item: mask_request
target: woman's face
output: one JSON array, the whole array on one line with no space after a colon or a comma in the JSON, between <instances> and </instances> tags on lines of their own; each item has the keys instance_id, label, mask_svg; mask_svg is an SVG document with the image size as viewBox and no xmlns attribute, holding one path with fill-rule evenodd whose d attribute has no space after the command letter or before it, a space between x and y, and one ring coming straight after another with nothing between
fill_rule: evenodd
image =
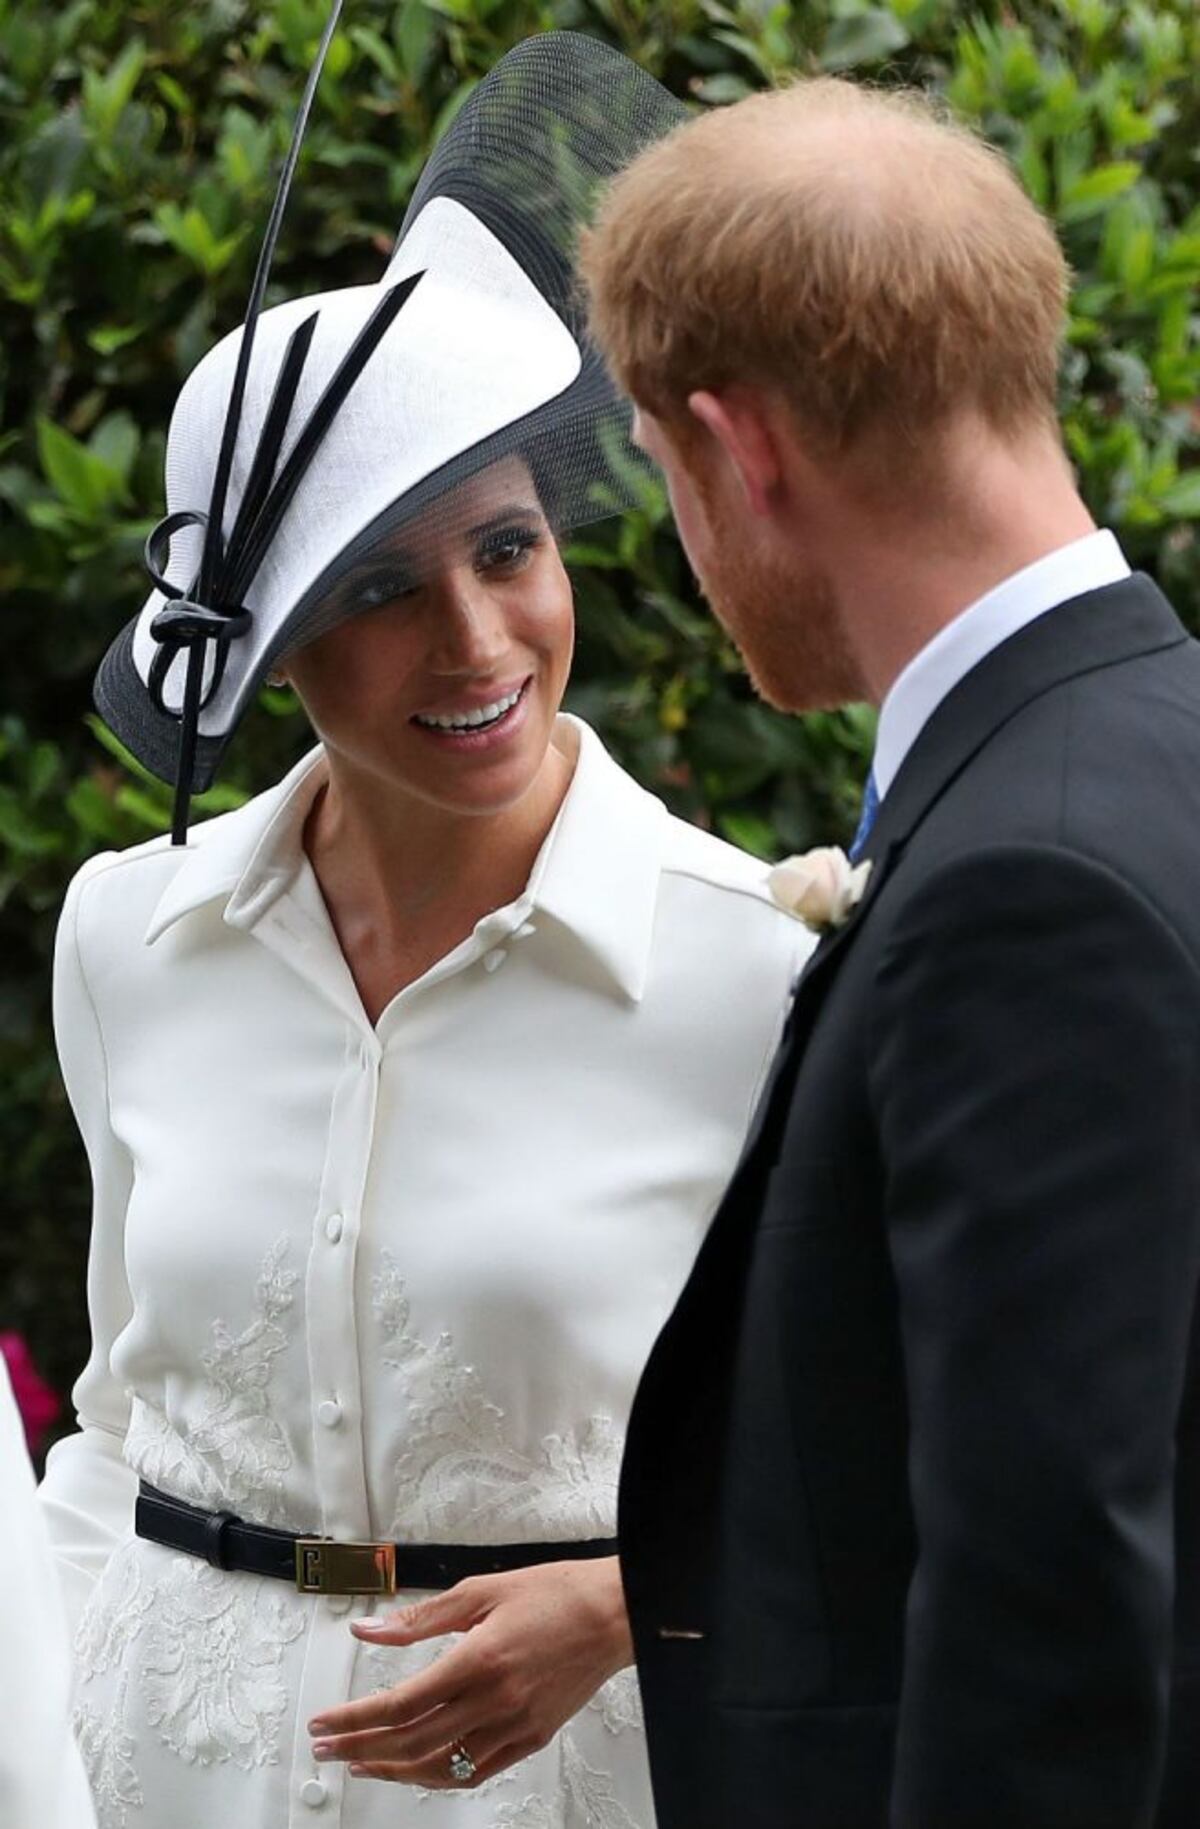
<instances>
[{"instance_id":1,"label":"woman's face","mask_svg":"<svg viewBox=\"0 0 1200 1829\"><path fill-rule=\"evenodd\" d=\"M451 532L414 527L363 561L338 587L335 600L347 618L288 658L282 669L301 698L314 728L330 753L408 795L458 814L492 814L516 803L532 786L544 764L571 665L574 629L571 587L526 464L515 456L496 464L457 492ZM421 553L417 582L406 582L406 556Z\"/></svg>"}]
</instances>

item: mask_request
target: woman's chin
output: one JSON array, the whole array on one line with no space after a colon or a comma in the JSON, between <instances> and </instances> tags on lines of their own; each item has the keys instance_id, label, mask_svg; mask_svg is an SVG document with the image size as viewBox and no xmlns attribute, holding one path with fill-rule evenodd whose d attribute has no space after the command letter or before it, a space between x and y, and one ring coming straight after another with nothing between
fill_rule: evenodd
<instances>
[{"instance_id":1,"label":"woman's chin","mask_svg":"<svg viewBox=\"0 0 1200 1829\"><path fill-rule=\"evenodd\" d=\"M437 740L420 742L420 768L407 775L404 786L455 815L482 816L502 813L520 802L535 787L545 765L550 746L551 725L535 729L533 721L526 718L520 731L507 741Z\"/></svg>"}]
</instances>

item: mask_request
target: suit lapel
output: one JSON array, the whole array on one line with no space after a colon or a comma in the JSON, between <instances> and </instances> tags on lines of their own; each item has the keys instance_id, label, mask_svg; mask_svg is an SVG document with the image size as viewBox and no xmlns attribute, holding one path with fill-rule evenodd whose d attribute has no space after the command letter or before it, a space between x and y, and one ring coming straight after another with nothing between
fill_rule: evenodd
<instances>
[{"instance_id":1,"label":"suit lapel","mask_svg":"<svg viewBox=\"0 0 1200 1829\"><path fill-rule=\"evenodd\" d=\"M808 1038L836 973L915 828L994 734L1031 701L1073 677L1189 640L1171 606L1148 577L1137 575L1074 599L1035 621L992 652L955 687L925 725L883 801L862 857L873 865L865 895L845 927L827 934L812 956L798 984L779 1049L750 1126L732 1186L737 1187L765 1141L772 1138L786 1109Z\"/></svg>"},{"instance_id":2,"label":"suit lapel","mask_svg":"<svg viewBox=\"0 0 1200 1829\"><path fill-rule=\"evenodd\" d=\"M938 799L999 730L1030 703L1073 678L1185 642L1190 638L1171 606L1147 576L1138 574L1071 600L1038 618L993 650L952 689L922 729L884 799L864 855L873 858L905 842Z\"/></svg>"},{"instance_id":3,"label":"suit lapel","mask_svg":"<svg viewBox=\"0 0 1200 1829\"><path fill-rule=\"evenodd\" d=\"M865 891L850 920L841 928L828 930L810 958L798 982L776 1055L755 1110L739 1161L738 1172L756 1150L773 1113L790 1092L791 1083L814 1022L841 961L845 957L886 876L896 848L892 847L872 861L872 870Z\"/></svg>"}]
</instances>

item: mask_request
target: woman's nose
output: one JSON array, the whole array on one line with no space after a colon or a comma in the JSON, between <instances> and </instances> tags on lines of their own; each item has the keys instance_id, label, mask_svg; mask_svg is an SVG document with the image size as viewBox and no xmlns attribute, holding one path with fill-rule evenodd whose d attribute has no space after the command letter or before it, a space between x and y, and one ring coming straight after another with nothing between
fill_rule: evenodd
<instances>
[{"instance_id":1,"label":"woman's nose","mask_svg":"<svg viewBox=\"0 0 1200 1829\"><path fill-rule=\"evenodd\" d=\"M503 658L508 645L507 621L503 610L482 580L472 573L446 579L435 610L438 620L435 666L445 672L487 672Z\"/></svg>"}]
</instances>

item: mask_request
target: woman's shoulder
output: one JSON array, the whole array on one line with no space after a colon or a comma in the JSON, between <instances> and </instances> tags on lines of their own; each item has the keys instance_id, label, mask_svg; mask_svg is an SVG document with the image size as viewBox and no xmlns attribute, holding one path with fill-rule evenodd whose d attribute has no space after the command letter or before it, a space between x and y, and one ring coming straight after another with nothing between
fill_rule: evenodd
<instances>
[{"instance_id":1,"label":"woman's shoulder","mask_svg":"<svg viewBox=\"0 0 1200 1829\"><path fill-rule=\"evenodd\" d=\"M669 811L663 801L619 764L588 725L576 717L567 720L578 734L581 761L590 787L586 814L607 844L618 834L624 843L639 846L657 881L654 945L677 953L685 962L708 958L719 975L722 961L735 962L744 977L758 967L768 987L794 976L812 948L812 938L795 918L778 907L766 887L770 864Z\"/></svg>"},{"instance_id":2,"label":"woman's shoulder","mask_svg":"<svg viewBox=\"0 0 1200 1829\"><path fill-rule=\"evenodd\" d=\"M766 883L771 865L709 832L669 813L664 826L662 863L664 919L697 928L715 947L728 947L746 972L756 959L769 976L793 977L813 947L812 937L798 921L773 902Z\"/></svg>"},{"instance_id":3,"label":"woman's shoulder","mask_svg":"<svg viewBox=\"0 0 1200 1829\"><path fill-rule=\"evenodd\" d=\"M278 784L231 810L192 824L185 846L173 846L169 834L160 834L126 848L95 854L78 868L67 887L60 919L60 934L70 933L77 945L103 945L108 935L124 946L131 937L141 940L152 927L156 914L175 883L190 876L215 878L230 875L225 862L244 855L268 818L281 789Z\"/></svg>"},{"instance_id":4,"label":"woman's shoulder","mask_svg":"<svg viewBox=\"0 0 1200 1829\"><path fill-rule=\"evenodd\" d=\"M720 895L747 897L766 906L778 915L783 913L772 901L766 886L770 864L688 821L668 813L664 826L663 849L663 870L668 874L691 879Z\"/></svg>"},{"instance_id":5,"label":"woman's shoulder","mask_svg":"<svg viewBox=\"0 0 1200 1829\"><path fill-rule=\"evenodd\" d=\"M188 867L199 852L208 850L228 832L246 823L257 802L251 801L240 807L191 826L186 846L173 846L169 834L157 835L126 848L98 853L86 860L75 873L68 886L65 907L86 900L90 904L119 901L130 914L135 902L144 897L156 897L182 868Z\"/></svg>"}]
</instances>

